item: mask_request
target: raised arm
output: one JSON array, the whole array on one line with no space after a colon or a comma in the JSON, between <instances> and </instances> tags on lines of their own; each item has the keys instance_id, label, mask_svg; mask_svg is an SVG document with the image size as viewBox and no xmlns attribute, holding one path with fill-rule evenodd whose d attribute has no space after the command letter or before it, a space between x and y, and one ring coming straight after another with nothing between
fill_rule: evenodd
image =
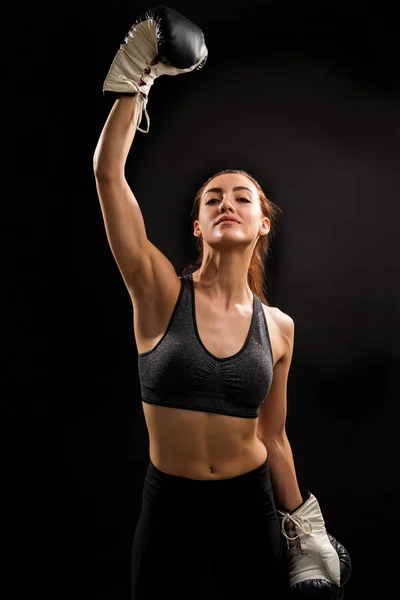
<instances>
[{"instance_id":1,"label":"raised arm","mask_svg":"<svg viewBox=\"0 0 400 600\"><path fill-rule=\"evenodd\" d=\"M121 96L115 102L106 121L95 149L93 165L97 190L108 240L111 249L128 289L132 289L132 284L148 243L145 225L140 207L125 177L125 163L136 132L136 125L141 119L141 103L137 101L137 96Z\"/></svg>"},{"instance_id":2,"label":"raised arm","mask_svg":"<svg viewBox=\"0 0 400 600\"><path fill-rule=\"evenodd\" d=\"M149 124L147 106L150 89L160 75L177 75L200 69L206 61L208 53L201 29L178 12L163 5L158 5L139 16L125 37L112 63L103 85L103 93L113 95L115 102L103 128L95 150L93 164L97 190L109 243L116 262L132 297L140 293L147 280L159 280L170 274L176 276L174 268L165 256L148 240L141 210L125 177L125 163L137 130L145 133L149 132L139 128L143 110Z\"/></svg>"}]
</instances>

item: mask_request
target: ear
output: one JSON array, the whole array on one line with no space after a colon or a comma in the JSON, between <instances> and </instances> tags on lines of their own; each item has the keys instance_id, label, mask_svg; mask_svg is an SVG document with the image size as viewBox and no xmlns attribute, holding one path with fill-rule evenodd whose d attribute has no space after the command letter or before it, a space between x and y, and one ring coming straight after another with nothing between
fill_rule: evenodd
<instances>
[{"instance_id":1,"label":"ear","mask_svg":"<svg viewBox=\"0 0 400 600\"><path fill-rule=\"evenodd\" d=\"M200 229L199 222L197 219L194 223L194 230L193 234L197 237L201 237L201 233Z\"/></svg>"},{"instance_id":2,"label":"ear","mask_svg":"<svg viewBox=\"0 0 400 600\"><path fill-rule=\"evenodd\" d=\"M261 230L260 233L262 235L268 234L270 230L271 224L270 219L267 217L263 217L261 220L262 222L260 226Z\"/></svg>"}]
</instances>

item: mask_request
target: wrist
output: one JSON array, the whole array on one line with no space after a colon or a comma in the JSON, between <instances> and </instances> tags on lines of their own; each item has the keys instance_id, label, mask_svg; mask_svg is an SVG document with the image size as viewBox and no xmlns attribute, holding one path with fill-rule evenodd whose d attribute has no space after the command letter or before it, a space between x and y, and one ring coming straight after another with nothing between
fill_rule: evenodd
<instances>
[{"instance_id":1,"label":"wrist","mask_svg":"<svg viewBox=\"0 0 400 600\"><path fill-rule=\"evenodd\" d=\"M282 512L288 513L291 514L293 513L302 507L309 498L311 493L307 490L301 493L302 500L303 501L294 508L290 509L290 510L278 504L276 504L276 508Z\"/></svg>"}]
</instances>

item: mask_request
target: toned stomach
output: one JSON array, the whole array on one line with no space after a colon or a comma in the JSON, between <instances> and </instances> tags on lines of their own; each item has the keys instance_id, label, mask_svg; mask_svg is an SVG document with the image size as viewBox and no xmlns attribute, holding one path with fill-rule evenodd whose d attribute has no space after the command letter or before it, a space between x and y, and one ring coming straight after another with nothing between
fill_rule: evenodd
<instances>
[{"instance_id":1,"label":"toned stomach","mask_svg":"<svg viewBox=\"0 0 400 600\"><path fill-rule=\"evenodd\" d=\"M142 402L150 443L149 452L151 462L162 472L187 478L208 480L228 478L243 474L260 466L267 458L266 447L257 435L257 418L243 418L183 409L163 407Z\"/></svg>"}]
</instances>

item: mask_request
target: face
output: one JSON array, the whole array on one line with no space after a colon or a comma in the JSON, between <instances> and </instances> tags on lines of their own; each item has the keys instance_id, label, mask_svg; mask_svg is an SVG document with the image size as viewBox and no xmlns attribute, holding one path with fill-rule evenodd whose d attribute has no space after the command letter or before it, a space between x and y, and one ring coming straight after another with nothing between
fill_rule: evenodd
<instances>
[{"instance_id":1,"label":"face","mask_svg":"<svg viewBox=\"0 0 400 600\"><path fill-rule=\"evenodd\" d=\"M217 176L208 183L203 192L200 201L199 219L194 222L194 236L203 238L203 242L207 243L211 246L217 244L248 243L246 244L256 243L260 235L266 235L270 228L270 220L262 214L257 188L245 175L229 173ZM228 217L234 220L218 224L218 220L222 217Z\"/></svg>"}]
</instances>

